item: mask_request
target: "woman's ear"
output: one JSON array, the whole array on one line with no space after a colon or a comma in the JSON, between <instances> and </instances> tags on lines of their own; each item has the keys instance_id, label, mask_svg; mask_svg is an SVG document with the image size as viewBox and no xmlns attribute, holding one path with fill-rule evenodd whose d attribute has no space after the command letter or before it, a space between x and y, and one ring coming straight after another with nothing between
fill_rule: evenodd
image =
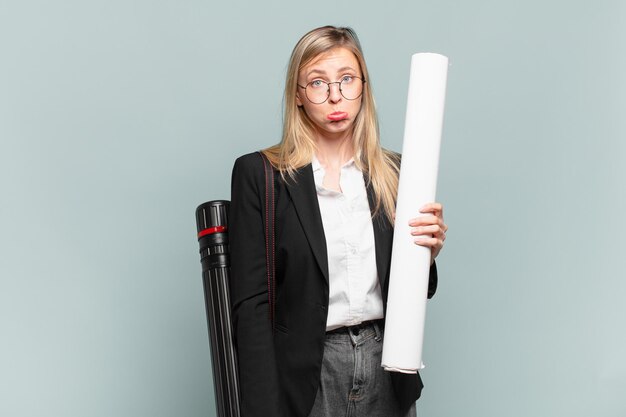
<instances>
[{"instance_id":1,"label":"woman's ear","mask_svg":"<svg viewBox=\"0 0 626 417\"><path fill-rule=\"evenodd\" d=\"M303 105L298 92L296 92L296 103L298 107L302 107L302 105Z\"/></svg>"}]
</instances>

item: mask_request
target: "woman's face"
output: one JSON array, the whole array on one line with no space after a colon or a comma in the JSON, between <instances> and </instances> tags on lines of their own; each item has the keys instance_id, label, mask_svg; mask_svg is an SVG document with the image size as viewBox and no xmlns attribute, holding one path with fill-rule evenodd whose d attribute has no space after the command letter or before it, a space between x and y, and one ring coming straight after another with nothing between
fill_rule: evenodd
<instances>
[{"instance_id":1,"label":"woman's face","mask_svg":"<svg viewBox=\"0 0 626 417\"><path fill-rule=\"evenodd\" d=\"M357 58L349 49L338 47L320 55L310 63L300 70L298 78L298 84L303 87L308 85L306 93L304 88L297 87L296 101L298 106L302 107L315 126L318 134L318 138L331 139L344 138L352 133L354 122L361 108L362 95L353 100L346 99L340 91L338 82L344 80L344 94L346 94L348 83L353 82L361 83L359 79L355 80L351 77L363 78ZM324 83L334 83L329 85L330 91L327 100L320 104L316 104L307 98L307 93L313 98L313 88L321 89L324 93L328 88Z\"/></svg>"}]
</instances>

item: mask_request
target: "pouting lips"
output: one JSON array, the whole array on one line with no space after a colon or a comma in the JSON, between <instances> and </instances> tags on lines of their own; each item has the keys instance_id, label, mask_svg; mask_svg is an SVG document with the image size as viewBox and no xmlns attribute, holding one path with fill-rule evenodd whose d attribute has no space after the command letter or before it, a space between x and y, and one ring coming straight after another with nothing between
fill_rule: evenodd
<instances>
[{"instance_id":1,"label":"pouting lips","mask_svg":"<svg viewBox=\"0 0 626 417\"><path fill-rule=\"evenodd\" d=\"M328 119L332 121L340 121L345 119L348 118L348 113L346 112L333 112L327 116Z\"/></svg>"}]
</instances>

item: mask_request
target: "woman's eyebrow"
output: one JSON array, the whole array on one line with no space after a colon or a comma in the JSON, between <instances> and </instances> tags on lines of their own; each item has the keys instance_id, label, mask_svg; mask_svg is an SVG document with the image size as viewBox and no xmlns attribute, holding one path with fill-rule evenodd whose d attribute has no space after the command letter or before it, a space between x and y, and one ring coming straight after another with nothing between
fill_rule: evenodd
<instances>
[{"instance_id":1,"label":"woman's eyebrow","mask_svg":"<svg viewBox=\"0 0 626 417\"><path fill-rule=\"evenodd\" d=\"M306 74L307 78L313 74L316 73L314 74L326 75L326 72L322 70L316 69L312 69Z\"/></svg>"},{"instance_id":2,"label":"woman's eyebrow","mask_svg":"<svg viewBox=\"0 0 626 417\"><path fill-rule=\"evenodd\" d=\"M311 76L312 74L327 75L326 71L319 69L313 69L308 72L306 76L307 78ZM355 72L357 71L353 68L349 66L345 66L338 69L337 72L340 73L347 71L351 71Z\"/></svg>"}]
</instances>

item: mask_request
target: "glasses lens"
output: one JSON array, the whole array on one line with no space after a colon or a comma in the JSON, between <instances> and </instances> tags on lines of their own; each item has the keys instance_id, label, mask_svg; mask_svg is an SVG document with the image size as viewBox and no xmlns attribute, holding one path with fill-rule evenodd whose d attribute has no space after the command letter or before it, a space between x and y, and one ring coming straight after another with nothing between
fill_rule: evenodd
<instances>
[{"instance_id":1,"label":"glasses lens","mask_svg":"<svg viewBox=\"0 0 626 417\"><path fill-rule=\"evenodd\" d=\"M315 80L307 85L305 89L306 96L312 103L316 104L320 104L326 101L329 95L329 88L328 84L320 80Z\"/></svg>"},{"instance_id":2,"label":"glasses lens","mask_svg":"<svg viewBox=\"0 0 626 417\"><path fill-rule=\"evenodd\" d=\"M342 95L349 100L354 100L360 97L362 93L363 89L363 82L360 78L348 76L345 76L342 80L340 86Z\"/></svg>"}]
</instances>

